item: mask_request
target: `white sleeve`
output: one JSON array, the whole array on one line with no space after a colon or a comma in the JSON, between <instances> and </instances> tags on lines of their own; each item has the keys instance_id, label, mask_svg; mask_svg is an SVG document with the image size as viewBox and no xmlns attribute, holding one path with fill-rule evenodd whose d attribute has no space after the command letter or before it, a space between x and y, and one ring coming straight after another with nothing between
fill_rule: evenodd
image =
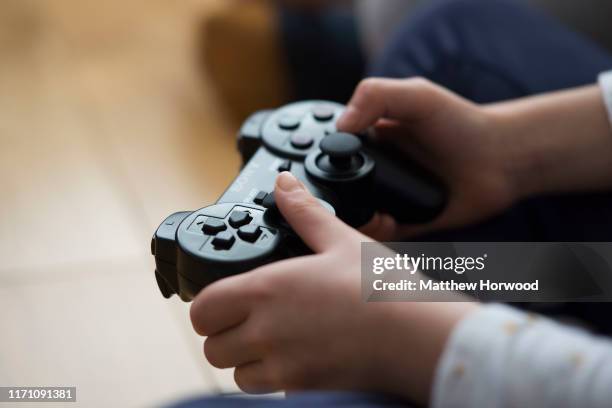
<instances>
[{"instance_id":1,"label":"white sleeve","mask_svg":"<svg viewBox=\"0 0 612 408\"><path fill-rule=\"evenodd\" d=\"M436 371L432 396L432 406L436 408L513 407L606 407L612 406L612 341L590 335L585 332L560 325L550 320L500 305L487 305L460 322L451 335Z\"/></svg>"},{"instance_id":2,"label":"white sleeve","mask_svg":"<svg viewBox=\"0 0 612 408\"><path fill-rule=\"evenodd\" d=\"M608 113L608 117L612 126L612 70L610 71L604 72L599 75L599 84L602 91L603 96L605 105Z\"/></svg>"}]
</instances>

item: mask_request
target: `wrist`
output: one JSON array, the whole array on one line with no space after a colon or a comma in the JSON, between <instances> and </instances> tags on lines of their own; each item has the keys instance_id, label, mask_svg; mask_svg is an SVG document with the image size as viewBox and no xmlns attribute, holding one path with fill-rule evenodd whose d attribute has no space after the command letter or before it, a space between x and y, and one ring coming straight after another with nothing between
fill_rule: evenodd
<instances>
[{"instance_id":1,"label":"wrist","mask_svg":"<svg viewBox=\"0 0 612 408\"><path fill-rule=\"evenodd\" d=\"M484 128L488 138L492 143L490 144L491 166L487 171L496 173L510 204L514 203L538 192L541 188L541 182L538 178L533 176L537 174L536 169L542 162L541 153L546 151L522 132L518 131L520 116L510 104L493 104L481 106L483 115L486 119Z\"/></svg>"},{"instance_id":2,"label":"wrist","mask_svg":"<svg viewBox=\"0 0 612 408\"><path fill-rule=\"evenodd\" d=\"M540 193L546 190L544 174L552 152L547 148L545 143L532 135L526 128L525 119L512 103L491 105L485 108L491 119L493 131L497 140L497 147L499 151L498 162L501 168L501 172L508 185L514 202Z\"/></svg>"},{"instance_id":3,"label":"wrist","mask_svg":"<svg viewBox=\"0 0 612 408\"><path fill-rule=\"evenodd\" d=\"M500 139L500 148L503 152L501 158L505 171L509 176L519 199L540 194L599 190L612 188L612 133L599 86L591 86L489 105L484 108L493 119Z\"/></svg>"}]
</instances>

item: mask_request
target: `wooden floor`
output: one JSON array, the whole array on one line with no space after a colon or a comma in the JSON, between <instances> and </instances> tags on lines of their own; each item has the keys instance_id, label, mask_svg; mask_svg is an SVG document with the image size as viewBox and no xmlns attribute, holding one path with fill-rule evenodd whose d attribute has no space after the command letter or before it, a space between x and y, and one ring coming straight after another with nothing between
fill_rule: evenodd
<instances>
[{"instance_id":1,"label":"wooden floor","mask_svg":"<svg viewBox=\"0 0 612 408\"><path fill-rule=\"evenodd\" d=\"M197 33L205 15L222 3L214 0L172 2L165 0L129 1L3 0L0 6L0 220L0 386L77 386L77 403L69 406L98 407L153 406L198 393L233 389L231 372L216 370L206 364L201 351L201 340L192 331L188 319L188 306L175 299L163 300L155 284L149 246L151 234L164 216L176 210L195 209L213 201L235 175L239 164L234 148L235 126L227 121L197 64Z\"/></svg>"}]
</instances>

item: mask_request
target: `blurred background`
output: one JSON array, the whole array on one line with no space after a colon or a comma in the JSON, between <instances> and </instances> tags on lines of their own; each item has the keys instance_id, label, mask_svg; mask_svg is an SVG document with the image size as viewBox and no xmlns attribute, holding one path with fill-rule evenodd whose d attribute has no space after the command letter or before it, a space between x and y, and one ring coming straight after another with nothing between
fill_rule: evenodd
<instances>
[{"instance_id":1,"label":"blurred background","mask_svg":"<svg viewBox=\"0 0 612 408\"><path fill-rule=\"evenodd\" d=\"M236 391L231 371L214 369L206 363L201 352L202 340L192 332L186 303L162 299L155 282L149 244L153 231L165 216L177 210L197 209L214 201L237 173L240 163L235 147L235 133L245 116L257 109L275 107L290 100L311 97L345 100L394 27L420 1L374 0L327 2L323 1L133 0L127 1L3 0L0 6L0 308L0 386L77 386L77 403L70 406L103 407L156 406L200 393ZM609 48L607 1L532 0L537 4Z\"/></svg>"}]
</instances>

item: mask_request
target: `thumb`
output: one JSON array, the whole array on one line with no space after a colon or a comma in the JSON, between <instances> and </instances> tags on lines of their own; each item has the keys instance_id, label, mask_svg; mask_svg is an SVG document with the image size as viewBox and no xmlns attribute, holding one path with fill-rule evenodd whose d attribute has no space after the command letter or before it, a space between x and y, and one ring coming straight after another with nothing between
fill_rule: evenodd
<instances>
[{"instance_id":1,"label":"thumb","mask_svg":"<svg viewBox=\"0 0 612 408\"><path fill-rule=\"evenodd\" d=\"M285 219L293 229L312 250L318 253L332 248L345 241L352 235L360 235L354 230L324 208L314 196L289 172L281 172L277 178L274 193L276 204Z\"/></svg>"}]
</instances>

